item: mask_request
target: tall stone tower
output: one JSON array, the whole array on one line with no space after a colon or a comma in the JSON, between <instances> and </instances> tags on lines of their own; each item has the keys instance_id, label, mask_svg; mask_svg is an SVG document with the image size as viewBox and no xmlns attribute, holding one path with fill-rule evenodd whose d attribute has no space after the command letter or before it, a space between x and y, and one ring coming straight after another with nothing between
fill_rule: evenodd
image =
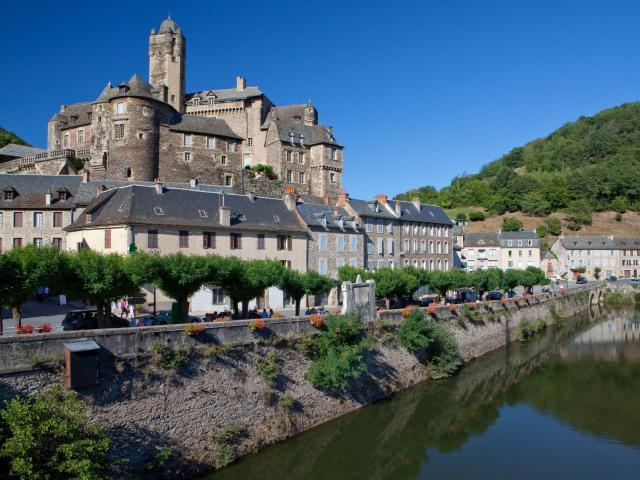
<instances>
[{"instance_id":1,"label":"tall stone tower","mask_svg":"<svg viewBox=\"0 0 640 480\"><path fill-rule=\"evenodd\" d=\"M149 41L149 83L162 90L163 99L181 113L185 113L185 77L186 41L179 26L169 17L161 23L159 31L152 29Z\"/></svg>"}]
</instances>

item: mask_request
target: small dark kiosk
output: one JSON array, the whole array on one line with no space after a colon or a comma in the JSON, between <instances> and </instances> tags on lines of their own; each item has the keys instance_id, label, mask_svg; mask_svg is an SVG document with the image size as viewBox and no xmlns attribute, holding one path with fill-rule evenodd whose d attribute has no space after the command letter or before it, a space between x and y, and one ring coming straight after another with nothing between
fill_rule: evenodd
<instances>
[{"instance_id":1,"label":"small dark kiosk","mask_svg":"<svg viewBox=\"0 0 640 480\"><path fill-rule=\"evenodd\" d=\"M75 388L94 385L98 383L98 355L101 347L93 340L85 339L77 341L64 343L64 354L66 370L65 375L65 387L75 389Z\"/></svg>"}]
</instances>

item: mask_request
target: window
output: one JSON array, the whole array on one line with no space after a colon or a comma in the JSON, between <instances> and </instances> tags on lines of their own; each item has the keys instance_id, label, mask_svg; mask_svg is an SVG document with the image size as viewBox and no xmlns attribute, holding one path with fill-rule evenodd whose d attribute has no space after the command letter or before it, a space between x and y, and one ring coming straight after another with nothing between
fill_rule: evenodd
<instances>
[{"instance_id":1,"label":"window","mask_svg":"<svg viewBox=\"0 0 640 480\"><path fill-rule=\"evenodd\" d=\"M66 149L67 148L70 146L70 138L69 134L65 134L63 140L63 145Z\"/></svg>"},{"instance_id":2,"label":"window","mask_svg":"<svg viewBox=\"0 0 640 480\"><path fill-rule=\"evenodd\" d=\"M186 162L190 162L191 160L191 152L184 152L184 161Z\"/></svg>"},{"instance_id":3,"label":"window","mask_svg":"<svg viewBox=\"0 0 640 480\"><path fill-rule=\"evenodd\" d=\"M518 240L518 246L521 247L522 245L522 240Z\"/></svg>"},{"instance_id":4,"label":"window","mask_svg":"<svg viewBox=\"0 0 640 480\"><path fill-rule=\"evenodd\" d=\"M531 257L532 257L532 250L528 250L528 256Z\"/></svg>"},{"instance_id":5,"label":"window","mask_svg":"<svg viewBox=\"0 0 640 480\"><path fill-rule=\"evenodd\" d=\"M387 233L393 233L393 223L391 222L390 221L387 225Z\"/></svg>"},{"instance_id":6,"label":"window","mask_svg":"<svg viewBox=\"0 0 640 480\"><path fill-rule=\"evenodd\" d=\"M289 235L278 235L277 238L277 250L286 250L284 249L291 251L292 249L292 237Z\"/></svg>"},{"instance_id":7,"label":"window","mask_svg":"<svg viewBox=\"0 0 640 480\"><path fill-rule=\"evenodd\" d=\"M193 101L193 105L195 106L199 106L200 104L200 99L198 98L194 98Z\"/></svg>"},{"instance_id":8,"label":"window","mask_svg":"<svg viewBox=\"0 0 640 480\"><path fill-rule=\"evenodd\" d=\"M227 159L226 155L222 155L221 158L221 165L226 165L226 161Z\"/></svg>"},{"instance_id":9,"label":"window","mask_svg":"<svg viewBox=\"0 0 640 480\"><path fill-rule=\"evenodd\" d=\"M120 139L124 138L124 124L115 124L114 127L114 135L115 139Z\"/></svg>"},{"instance_id":10,"label":"window","mask_svg":"<svg viewBox=\"0 0 640 480\"><path fill-rule=\"evenodd\" d=\"M185 230L180 230L179 233L179 248L188 248L189 246L189 231Z\"/></svg>"},{"instance_id":11,"label":"window","mask_svg":"<svg viewBox=\"0 0 640 480\"><path fill-rule=\"evenodd\" d=\"M331 172L330 175L330 182L332 183L336 183L336 177L335 173Z\"/></svg>"},{"instance_id":12,"label":"window","mask_svg":"<svg viewBox=\"0 0 640 480\"><path fill-rule=\"evenodd\" d=\"M132 172L131 168L126 168L125 171L125 177L127 178L131 178L132 174Z\"/></svg>"},{"instance_id":13,"label":"window","mask_svg":"<svg viewBox=\"0 0 640 480\"><path fill-rule=\"evenodd\" d=\"M230 249L233 250L237 250L241 249L241 234L237 233L231 233L229 239L230 237Z\"/></svg>"},{"instance_id":14,"label":"window","mask_svg":"<svg viewBox=\"0 0 640 480\"><path fill-rule=\"evenodd\" d=\"M327 260L325 259L319 259L319 263L318 272L322 275L326 275L328 270L327 265Z\"/></svg>"},{"instance_id":15,"label":"window","mask_svg":"<svg viewBox=\"0 0 640 480\"><path fill-rule=\"evenodd\" d=\"M292 162L292 157L293 159L292 152L288 150L286 152L286 161L290 163Z\"/></svg>"},{"instance_id":16,"label":"window","mask_svg":"<svg viewBox=\"0 0 640 480\"><path fill-rule=\"evenodd\" d=\"M227 186L231 186L232 184L233 179L232 175L225 175L225 185Z\"/></svg>"},{"instance_id":17,"label":"window","mask_svg":"<svg viewBox=\"0 0 640 480\"><path fill-rule=\"evenodd\" d=\"M160 207L154 207L154 213L159 216L163 216L164 214L164 212L162 208Z\"/></svg>"},{"instance_id":18,"label":"window","mask_svg":"<svg viewBox=\"0 0 640 480\"><path fill-rule=\"evenodd\" d=\"M292 182L293 171L289 170L287 172L287 182Z\"/></svg>"},{"instance_id":19,"label":"window","mask_svg":"<svg viewBox=\"0 0 640 480\"><path fill-rule=\"evenodd\" d=\"M104 232L104 248L106 249L110 249L111 247L111 230L109 229L105 229Z\"/></svg>"},{"instance_id":20,"label":"window","mask_svg":"<svg viewBox=\"0 0 640 480\"><path fill-rule=\"evenodd\" d=\"M41 212L34 212L33 217L33 226L39 228L43 227L43 213Z\"/></svg>"},{"instance_id":21,"label":"window","mask_svg":"<svg viewBox=\"0 0 640 480\"><path fill-rule=\"evenodd\" d=\"M393 255L394 251L394 240L392 239L388 239L387 242L387 252L389 255Z\"/></svg>"},{"instance_id":22,"label":"window","mask_svg":"<svg viewBox=\"0 0 640 480\"><path fill-rule=\"evenodd\" d=\"M183 134L183 146L187 147L191 147L192 145L192 135L187 133Z\"/></svg>"},{"instance_id":23,"label":"window","mask_svg":"<svg viewBox=\"0 0 640 480\"><path fill-rule=\"evenodd\" d=\"M377 221L376 228L377 233L384 233L384 225L382 220L378 220L380 221Z\"/></svg>"},{"instance_id":24,"label":"window","mask_svg":"<svg viewBox=\"0 0 640 480\"><path fill-rule=\"evenodd\" d=\"M418 240L414 240L413 242L413 246L412 253L418 253Z\"/></svg>"},{"instance_id":25,"label":"window","mask_svg":"<svg viewBox=\"0 0 640 480\"><path fill-rule=\"evenodd\" d=\"M345 240L344 235L341 234L337 236L337 250L340 251L344 251L345 247Z\"/></svg>"},{"instance_id":26,"label":"window","mask_svg":"<svg viewBox=\"0 0 640 480\"><path fill-rule=\"evenodd\" d=\"M84 143L84 129L79 129L77 132L77 143L80 144Z\"/></svg>"},{"instance_id":27,"label":"window","mask_svg":"<svg viewBox=\"0 0 640 480\"><path fill-rule=\"evenodd\" d=\"M367 220L365 226L367 232L372 232L372 222L369 220Z\"/></svg>"},{"instance_id":28,"label":"window","mask_svg":"<svg viewBox=\"0 0 640 480\"><path fill-rule=\"evenodd\" d=\"M298 162L300 164L304 164L305 162L305 154L302 152L299 153Z\"/></svg>"},{"instance_id":29,"label":"window","mask_svg":"<svg viewBox=\"0 0 640 480\"><path fill-rule=\"evenodd\" d=\"M213 306L214 305L222 304L224 301L224 293L222 289L218 287L213 287L212 289L211 287L212 298L211 302Z\"/></svg>"},{"instance_id":30,"label":"window","mask_svg":"<svg viewBox=\"0 0 640 480\"><path fill-rule=\"evenodd\" d=\"M377 242L377 253L380 255L384 255L384 239L380 238L379 238Z\"/></svg>"},{"instance_id":31,"label":"window","mask_svg":"<svg viewBox=\"0 0 640 480\"><path fill-rule=\"evenodd\" d=\"M33 245L37 247L41 247L43 246L43 242L42 238L33 238Z\"/></svg>"},{"instance_id":32,"label":"window","mask_svg":"<svg viewBox=\"0 0 640 480\"><path fill-rule=\"evenodd\" d=\"M59 250L61 249L62 243L62 239L58 237L54 237L53 239L52 237L52 245L58 249ZM1 240L0 242L0 252L1 250Z\"/></svg>"},{"instance_id":33,"label":"window","mask_svg":"<svg viewBox=\"0 0 640 480\"><path fill-rule=\"evenodd\" d=\"M413 224L413 235L417 235L418 233L418 226L417 224Z\"/></svg>"},{"instance_id":34,"label":"window","mask_svg":"<svg viewBox=\"0 0 640 480\"><path fill-rule=\"evenodd\" d=\"M23 212L14 212L14 219L13 226L16 228L22 228L23 226Z\"/></svg>"},{"instance_id":35,"label":"window","mask_svg":"<svg viewBox=\"0 0 640 480\"><path fill-rule=\"evenodd\" d=\"M6 191L4 195L4 197L5 201L9 201L13 200L14 196L14 192L12 191Z\"/></svg>"},{"instance_id":36,"label":"window","mask_svg":"<svg viewBox=\"0 0 640 480\"><path fill-rule=\"evenodd\" d=\"M215 137L209 136L207 138L207 148L210 149L215 149Z\"/></svg>"},{"instance_id":37,"label":"window","mask_svg":"<svg viewBox=\"0 0 640 480\"><path fill-rule=\"evenodd\" d=\"M214 232L203 232L203 249L215 249L216 247L216 233Z\"/></svg>"},{"instance_id":38,"label":"window","mask_svg":"<svg viewBox=\"0 0 640 480\"><path fill-rule=\"evenodd\" d=\"M138 132L138 139L144 139L145 137L144 133L142 132Z\"/></svg>"},{"instance_id":39,"label":"window","mask_svg":"<svg viewBox=\"0 0 640 480\"><path fill-rule=\"evenodd\" d=\"M444 244L445 252L443 253L448 254L449 252L449 246L448 242L444 242Z\"/></svg>"},{"instance_id":40,"label":"window","mask_svg":"<svg viewBox=\"0 0 640 480\"><path fill-rule=\"evenodd\" d=\"M330 151L330 156L331 160L338 160L337 149L333 148Z\"/></svg>"},{"instance_id":41,"label":"window","mask_svg":"<svg viewBox=\"0 0 640 480\"><path fill-rule=\"evenodd\" d=\"M16 248L22 247L22 238L14 238L13 241L13 247Z\"/></svg>"},{"instance_id":42,"label":"window","mask_svg":"<svg viewBox=\"0 0 640 480\"><path fill-rule=\"evenodd\" d=\"M253 140L250 136L248 139L247 137L247 145L248 147L252 147L253 145Z\"/></svg>"},{"instance_id":43,"label":"window","mask_svg":"<svg viewBox=\"0 0 640 480\"><path fill-rule=\"evenodd\" d=\"M289 142L293 144L294 142L294 137L295 139L294 133L290 131L289 134Z\"/></svg>"},{"instance_id":44,"label":"window","mask_svg":"<svg viewBox=\"0 0 640 480\"><path fill-rule=\"evenodd\" d=\"M299 172L299 183L304 183L305 181L305 176L304 172Z\"/></svg>"},{"instance_id":45,"label":"window","mask_svg":"<svg viewBox=\"0 0 640 480\"><path fill-rule=\"evenodd\" d=\"M236 152L236 142L232 140L229 140L227 144L227 150L230 152Z\"/></svg>"},{"instance_id":46,"label":"window","mask_svg":"<svg viewBox=\"0 0 640 480\"><path fill-rule=\"evenodd\" d=\"M119 114L124 114L125 112L125 103L123 102L118 102L116 106L116 113Z\"/></svg>"},{"instance_id":47,"label":"window","mask_svg":"<svg viewBox=\"0 0 640 480\"><path fill-rule=\"evenodd\" d=\"M325 234L319 234L318 241L319 247L319 251L327 251L327 235Z\"/></svg>"},{"instance_id":48,"label":"window","mask_svg":"<svg viewBox=\"0 0 640 480\"><path fill-rule=\"evenodd\" d=\"M147 233L147 248L152 249L157 249L158 247L158 230L148 230Z\"/></svg>"},{"instance_id":49,"label":"window","mask_svg":"<svg viewBox=\"0 0 640 480\"><path fill-rule=\"evenodd\" d=\"M351 235L350 238L350 251L354 252L357 251L358 239L359 238L355 235Z\"/></svg>"},{"instance_id":50,"label":"window","mask_svg":"<svg viewBox=\"0 0 640 480\"><path fill-rule=\"evenodd\" d=\"M209 97L208 100L208 105L214 105L215 103L215 98L213 97Z\"/></svg>"},{"instance_id":51,"label":"window","mask_svg":"<svg viewBox=\"0 0 640 480\"><path fill-rule=\"evenodd\" d=\"M199 211L199 216L202 218L208 218L207 212L204 210L199 210L198 213Z\"/></svg>"},{"instance_id":52,"label":"window","mask_svg":"<svg viewBox=\"0 0 640 480\"><path fill-rule=\"evenodd\" d=\"M349 261L349 265L354 268L357 267L357 259L355 258L350 258Z\"/></svg>"},{"instance_id":53,"label":"window","mask_svg":"<svg viewBox=\"0 0 640 480\"><path fill-rule=\"evenodd\" d=\"M429 253L432 254L434 253L434 243L433 241L429 241Z\"/></svg>"},{"instance_id":54,"label":"window","mask_svg":"<svg viewBox=\"0 0 640 480\"><path fill-rule=\"evenodd\" d=\"M437 242L437 254L441 254L442 252L442 247L441 242Z\"/></svg>"},{"instance_id":55,"label":"window","mask_svg":"<svg viewBox=\"0 0 640 480\"><path fill-rule=\"evenodd\" d=\"M258 234L257 237L257 249L260 250L264 250L265 248L265 234Z\"/></svg>"}]
</instances>

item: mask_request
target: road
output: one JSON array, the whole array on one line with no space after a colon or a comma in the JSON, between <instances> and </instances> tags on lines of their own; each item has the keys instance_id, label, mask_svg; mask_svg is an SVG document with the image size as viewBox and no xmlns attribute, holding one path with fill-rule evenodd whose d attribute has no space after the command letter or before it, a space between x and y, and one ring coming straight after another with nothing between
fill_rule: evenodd
<instances>
[{"instance_id":1,"label":"road","mask_svg":"<svg viewBox=\"0 0 640 480\"><path fill-rule=\"evenodd\" d=\"M65 316L67 311L82 308L82 304L69 304L65 306L61 306L55 302L52 297L47 301L43 302L29 301L22 306L22 325L29 324L35 326L49 323L54 327L54 331L62 331L61 323ZM11 309L2 309L2 313L4 332L4 336L11 336L16 334L15 329L15 324L12 318Z\"/></svg>"}]
</instances>

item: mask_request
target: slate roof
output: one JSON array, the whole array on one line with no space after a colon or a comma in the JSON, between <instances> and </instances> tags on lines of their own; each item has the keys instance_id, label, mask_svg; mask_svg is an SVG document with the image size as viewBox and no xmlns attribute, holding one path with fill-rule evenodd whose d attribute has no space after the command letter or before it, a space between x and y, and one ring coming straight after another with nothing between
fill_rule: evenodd
<instances>
[{"instance_id":1,"label":"slate roof","mask_svg":"<svg viewBox=\"0 0 640 480\"><path fill-rule=\"evenodd\" d=\"M348 203L356 213L363 217L370 217L397 220L397 218L394 214L390 212L388 208L374 200L372 201L367 201L353 198L349 198ZM379 211L376 211L376 205L379 205Z\"/></svg>"},{"instance_id":2,"label":"slate roof","mask_svg":"<svg viewBox=\"0 0 640 480\"><path fill-rule=\"evenodd\" d=\"M298 204L296 208L298 212L306 224L311 228L325 230L332 230L344 232L360 232L361 230L355 221L354 217L350 215L342 208L335 209L333 206L324 204Z\"/></svg>"},{"instance_id":3,"label":"slate roof","mask_svg":"<svg viewBox=\"0 0 640 480\"><path fill-rule=\"evenodd\" d=\"M464 233L464 248L471 247L499 247L500 245L499 233L486 233Z\"/></svg>"},{"instance_id":4,"label":"slate roof","mask_svg":"<svg viewBox=\"0 0 640 480\"><path fill-rule=\"evenodd\" d=\"M0 209L32 208L45 209L69 209L73 207L78 188L82 180L80 176L51 175L29 174L20 175L8 174L0 174L0 191L12 189L17 192L17 196L12 200L5 200L4 195L0 193ZM64 201L59 201L57 193L61 188L69 192L69 198ZM45 196L48 191L53 193L51 205L46 205L45 200Z\"/></svg>"},{"instance_id":5,"label":"slate roof","mask_svg":"<svg viewBox=\"0 0 640 480\"><path fill-rule=\"evenodd\" d=\"M5 157L22 158L27 157L34 156L38 154L46 152L46 150L29 146L14 144L8 144L1 148L0 149L0 157Z\"/></svg>"},{"instance_id":6,"label":"slate roof","mask_svg":"<svg viewBox=\"0 0 640 480\"><path fill-rule=\"evenodd\" d=\"M215 103L220 103L246 99L260 96L264 94L258 87L250 86L242 90L237 90L236 88L212 90L207 90L186 94L185 101L188 102L195 98L200 98L201 105L207 104L209 98L213 96L215 99Z\"/></svg>"},{"instance_id":7,"label":"slate roof","mask_svg":"<svg viewBox=\"0 0 640 480\"><path fill-rule=\"evenodd\" d=\"M129 185L104 192L91 202L75 222L65 229L71 231L90 227L114 225L152 225L174 227L213 228L227 228L237 231L272 231L292 233L303 233L307 230L299 222L295 213L287 209L283 200L260 197L255 197L253 201L247 196L165 187L162 194L157 193L155 186L137 185ZM224 206L230 207L231 213L231 227L222 227L219 222L219 207L224 196ZM87 224L86 217L87 213L92 214L92 221ZM163 214L159 215L153 210L158 207L162 209ZM205 212L206 216L201 216L200 210Z\"/></svg>"},{"instance_id":8,"label":"slate roof","mask_svg":"<svg viewBox=\"0 0 640 480\"><path fill-rule=\"evenodd\" d=\"M441 207L421 203L419 211L412 202L400 201L401 213L400 220L405 221L439 224L442 225L453 225L453 223Z\"/></svg>"},{"instance_id":9,"label":"slate roof","mask_svg":"<svg viewBox=\"0 0 640 480\"><path fill-rule=\"evenodd\" d=\"M228 125L225 120L213 117L201 117L193 115L185 114L180 115L176 114L169 125L169 129L176 131L213 135L229 138L242 140L243 138L234 133Z\"/></svg>"},{"instance_id":10,"label":"slate roof","mask_svg":"<svg viewBox=\"0 0 640 480\"><path fill-rule=\"evenodd\" d=\"M500 232L500 236L501 240L529 240L538 239L537 235L535 231L519 231L515 232Z\"/></svg>"},{"instance_id":11,"label":"slate roof","mask_svg":"<svg viewBox=\"0 0 640 480\"><path fill-rule=\"evenodd\" d=\"M640 249L640 238L626 237L621 237L617 238L608 236L573 236L569 237L561 237L558 239L566 250L571 250L588 249L592 250L631 249Z\"/></svg>"},{"instance_id":12,"label":"slate roof","mask_svg":"<svg viewBox=\"0 0 640 480\"><path fill-rule=\"evenodd\" d=\"M86 206L94 200L97 195L98 188L104 186L106 190L137 184L138 185L153 186L154 182L136 182L102 179L104 180L98 180L91 180L88 182L81 183L78 189L75 204L79 206ZM233 193L233 188L229 186L206 184L198 184L194 189L209 192L218 192ZM165 182L164 185L171 188L176 188L191 189L190 184L183 182Z\"/></svg>"},{"instance_id":13,"label":"slate roof","mask_svg":"<svg viewBox=\"0 0 640 480\"><path fill-rule=\"evenodd\" d=\"M69 128L74 128L80 126L89 125L91 122L90 115L92 111L92 102L85 102L65 106L63 110L54 115L51 120L59 121L64 123L62 129ZM72 117L77 117L74 123Z\"/></svg>"}]
</instances>

